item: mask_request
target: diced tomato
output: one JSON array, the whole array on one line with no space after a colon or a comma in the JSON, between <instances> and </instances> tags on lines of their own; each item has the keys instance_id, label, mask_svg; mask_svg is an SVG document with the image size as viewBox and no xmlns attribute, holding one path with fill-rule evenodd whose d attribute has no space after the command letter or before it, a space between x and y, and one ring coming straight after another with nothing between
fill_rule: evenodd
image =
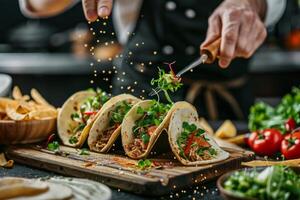
<instances>
[{"instance_id":1,"label":"diced tomato","mask_svg":"<svg viewBox=\"0 0 300 200\"><path fill-rule=\"evenodd\" d=\"M97 111L88 111L84 112L84 114L89 116L97 114Z\"/></svg>"},{"instance_id":2,"label":"diced tomato","mask_svg":"<svg viewBox=\"0 0 300 200\"><path fill-rule=\"evenodd\" d=\"M148 135L150 135L150 136L154 133L157 128L157 126L155 125L148 127L147 130Z\"/></svg>"},{"instance_id":3,"label":"diced tomato","mask_svg":"<svg viewBox=\"0 0 300 200\"><path fill-rule=\"evenodd\" d=\"M189 154L191 147L192 143L193 145L194 138L196 131L195 131L191 133L188 138L186 144L184 151L184 154L187 156Z\"/></svg>"},{"instance_id":4,"label":"diced tomato","mask_svg":"<svg viewBox=\"0 0 300 200\"><path fill-rule=\"evenodd\" d=\"M195 137L195 142L201 147L210 147L211 145L201 136L199 137Z\"/></svg>"}]
</instances>

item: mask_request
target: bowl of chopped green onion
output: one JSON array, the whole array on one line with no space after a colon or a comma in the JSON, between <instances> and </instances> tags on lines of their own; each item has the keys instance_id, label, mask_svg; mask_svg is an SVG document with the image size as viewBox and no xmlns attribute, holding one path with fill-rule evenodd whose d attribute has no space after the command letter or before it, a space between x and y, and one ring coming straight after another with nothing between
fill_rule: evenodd
<instances>
[{"instance_id":1,"label":"bowl of chopped green onion","mask_svg":"<svg viewBox=\"0 0 300 200\"><path fill-rule=\"evenodd\" d=\"M229 172L220 177L217 182L217 185L222 197L227 200L291 200L300 199L300 175L293 169L289 167L283 166L272 166L270 167L266 167L248 168Z\"/></svg>"}]
</instances>

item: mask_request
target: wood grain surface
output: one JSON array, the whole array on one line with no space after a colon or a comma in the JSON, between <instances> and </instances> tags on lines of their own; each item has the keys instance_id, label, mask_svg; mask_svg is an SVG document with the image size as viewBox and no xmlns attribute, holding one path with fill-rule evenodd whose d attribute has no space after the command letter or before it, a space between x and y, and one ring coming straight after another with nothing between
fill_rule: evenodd
<instances>
[{"instance_id":1,"label":"wood grain surface","mask_svg":"<svg viewBox=\"0 0 300 200\"><path fill-rule=\"evenodd\" d=\"M230 153L230 158L221 162L208 165L198 166L182 166L171 154L149 159L163 167L154 167L148 170L141 170L136 167L137 161L121 155L115 154L103 154L90 152L90 155L80 155L80 150L74 148L62 146L60 148L60 153L56 154L37 145L25 146L13 146L7 149L7 154L9 158L14 160L19 163L55 172L63 175L84 178L92 179L113 187L143 195L156 196L167 194L173 191L178 190L210 180L214 179L227 172L236 169L241 168L241 162L252 160L254 157L252 152L244 151L239 148L228 147L223 148Z\"/></svg>"}]
</instances>

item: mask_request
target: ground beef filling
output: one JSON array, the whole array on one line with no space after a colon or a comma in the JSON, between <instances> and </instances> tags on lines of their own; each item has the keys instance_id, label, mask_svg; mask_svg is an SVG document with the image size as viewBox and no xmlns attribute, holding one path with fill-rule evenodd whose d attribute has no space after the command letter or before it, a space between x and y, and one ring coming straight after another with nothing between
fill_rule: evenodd
<instances>
[{"instance_id":1,"label":"ground beef filling","mask_svg":"<svg viewBox=\"0 0 300 200\"><path fill-rule=\"evenodd\" d=\"M121 124L116 124L112 126L107 128L108 129L104 130L102 136L101 134L97 140L96 145L95 143L96 148L100 149L104 148L111 137L111 136L114 132L120 125Z\"/></svg>"},{"instance_id":2,"label":"ground beef filling","mask_svg":"<svg viewBox=\"0 0 300 200\"><path fill-rule=\"evenodd\" d=\"M127 148L129 152L129 154L133 157L137 157L141 155L146 152L146 151L148 144L149 143L145 144L144 144L142 140L138 138L135 138L133 142L129 144L128 144Z\"/></svg>"}]
</instances>

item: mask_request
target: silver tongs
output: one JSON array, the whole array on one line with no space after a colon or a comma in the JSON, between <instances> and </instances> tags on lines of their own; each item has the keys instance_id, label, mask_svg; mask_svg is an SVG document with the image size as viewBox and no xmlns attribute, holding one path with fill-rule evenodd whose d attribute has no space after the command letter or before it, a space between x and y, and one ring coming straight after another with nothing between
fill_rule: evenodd
<instances>
[{"instance_id":1,"label":"silver tongs","mask_svg":"<svg viewBox=\"0 0 300 200\"><path fill-rule=\"evenodd\" d=\"M187 66L185 67L176 74L176 77L180 78L183 74L187 72L200 65L201 64L206 63L210 64L214 62L217 57L219 53L219 51L221 40L219 37L218 39L213 42L207 46L202 48L201 49L201 54L200 58L199 58ZM162 90L158 87L156 87L153 91L149 93L149 96L152 96L160 92Z\"/></svg>"}]
</instances>

